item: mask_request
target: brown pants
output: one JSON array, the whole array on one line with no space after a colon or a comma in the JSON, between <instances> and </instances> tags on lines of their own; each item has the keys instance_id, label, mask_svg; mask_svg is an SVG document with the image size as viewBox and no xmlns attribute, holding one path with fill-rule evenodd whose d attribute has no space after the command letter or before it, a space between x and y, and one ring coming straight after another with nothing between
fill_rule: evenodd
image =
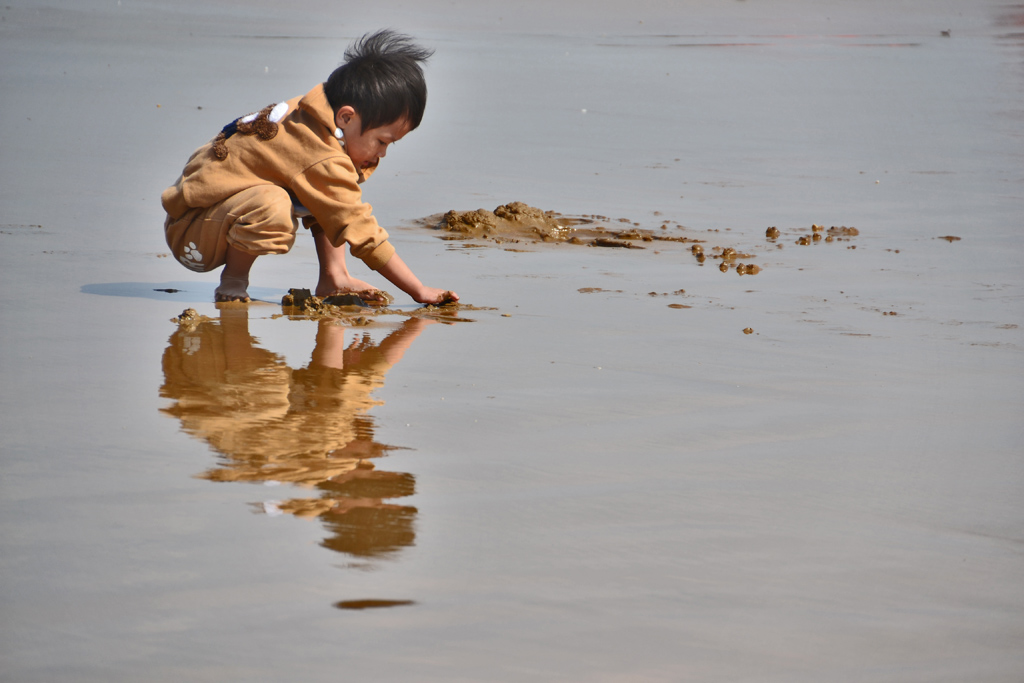
<instances>
[{"instance_id":1,"label":"brown pants","mask_svg":"<svg viewBox=\"0 0 1024 683\"><path fill-rule=\"evenodd\" d=\"M295 210L290 196L286 190L274 185L262 185L245 190L209 208L191 209L175 221L168 217L165 226L166 241L176 259L186 267L197 272L207 272L224 265L229 246L252 255L287 253L293 246L298 226Z\"/></svg>"}]
</instances>

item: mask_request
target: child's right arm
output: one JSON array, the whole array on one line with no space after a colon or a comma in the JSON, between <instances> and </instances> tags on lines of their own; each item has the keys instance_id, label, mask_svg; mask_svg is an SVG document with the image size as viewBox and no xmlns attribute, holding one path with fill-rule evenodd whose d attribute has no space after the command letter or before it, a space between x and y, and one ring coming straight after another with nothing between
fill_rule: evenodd
<instances>
[{"instance_id":1,"label":"child's right arm","mask_svg":"<svg viewBox=\"0 0 1024 683\"><path fill-rule=\"evenodd\" d=\"M424 286L411 270L397 254L393 254L385 265L378 269L379 273L419 303L426 304L438 304L447 301L459 301L458 295L452 291Z\"/></svg>"}]
</instances>

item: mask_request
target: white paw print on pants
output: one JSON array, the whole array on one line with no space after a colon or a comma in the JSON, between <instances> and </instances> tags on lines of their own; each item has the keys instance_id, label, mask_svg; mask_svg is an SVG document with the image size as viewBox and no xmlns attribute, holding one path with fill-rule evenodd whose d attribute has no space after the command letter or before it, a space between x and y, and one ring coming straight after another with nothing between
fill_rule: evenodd
<instances>
[{"instance_id":1,"label":"white paw print on pants","mask_svg":"<svg viewBox=\"0 0 1024 683\"><path fill-rule=\"evenodd\" d=\"M202 263L203 255L198 251L197 246L194 242L189 242L184 248L184 255L179 257L179 261L191 270L201 271L204 267Z\"/></svg>"}]
</instances>

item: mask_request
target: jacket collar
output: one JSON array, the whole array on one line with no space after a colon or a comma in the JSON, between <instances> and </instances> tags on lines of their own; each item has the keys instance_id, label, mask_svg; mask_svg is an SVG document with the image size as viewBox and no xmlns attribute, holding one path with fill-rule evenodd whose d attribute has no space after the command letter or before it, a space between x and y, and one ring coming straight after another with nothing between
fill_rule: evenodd
<instances>
[{"instance_id":1,"label":"jacket collar","mask_svg":"<svg viewBox=\"0 0 1024 683\"><path fill-rule=\"evenodd\" d=\"M335 128L333 111L329 103L324 90L324 84L321 83L316 86L300 99L299 107L313 115L316 120L333 134Z\"/></svg>"}]
</instances>

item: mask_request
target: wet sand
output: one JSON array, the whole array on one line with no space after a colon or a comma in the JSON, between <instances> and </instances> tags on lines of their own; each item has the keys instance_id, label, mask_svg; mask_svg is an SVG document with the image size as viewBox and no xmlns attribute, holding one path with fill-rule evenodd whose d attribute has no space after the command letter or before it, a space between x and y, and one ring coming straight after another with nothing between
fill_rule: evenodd
<instances>
[{"instance_id":1,"label":"wet sand","mask_svg":"<svg viewBox=\"0 0 1024 683\"><path fill-rule=\"evenodd\" d=\"M15 681L419 680L572 681L1019 681L1024 674L1024 275L1023 10L999 3L672 3L618 4L380 3L350 8L307 0L286 11L275 3L12 2L0 9L0 150L0 279L7 294L0 305L0 679ZM213 305L214 275L191 274L165 256L159 198L192 151L232 118L305 91L334 67L350 39L383 25L410 32L438 51L427 72L431 98L422 126L393 150L364 190L403 257L426 283L459 291L465 310L423 312L401 295L386 308L305 313L280 306L284 293L316 283L312 240L254 266L251 305ZM423 218L517 202L607 228L576 245L560 239L442 238ZM631 243L644 249L588 247L597 238ZM195 325L169 322L191 307Z\"/></svg>"}]
</instances>

